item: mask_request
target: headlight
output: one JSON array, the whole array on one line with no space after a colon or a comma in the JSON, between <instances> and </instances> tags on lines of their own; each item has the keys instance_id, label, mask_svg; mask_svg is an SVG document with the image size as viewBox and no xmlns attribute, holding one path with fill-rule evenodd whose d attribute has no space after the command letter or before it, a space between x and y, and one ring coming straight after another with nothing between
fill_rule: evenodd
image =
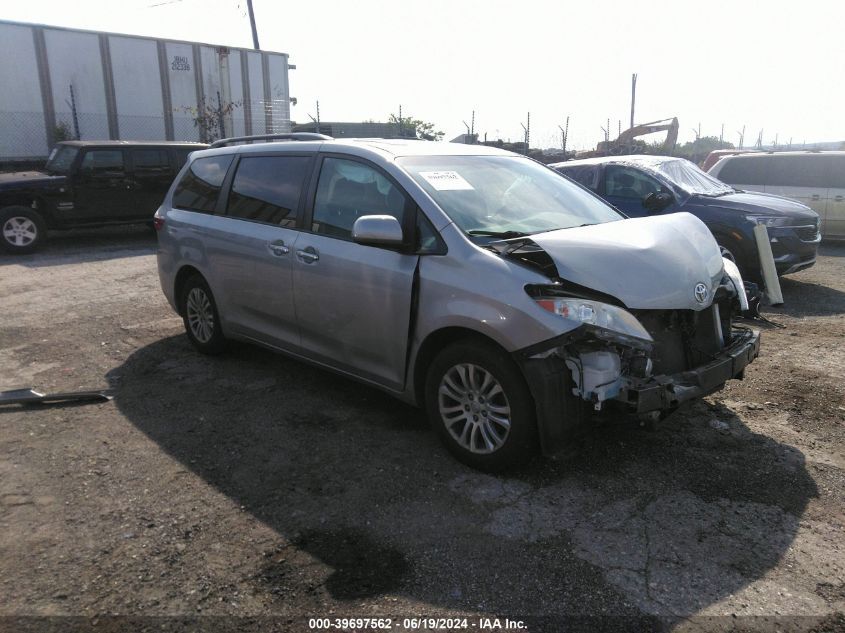
<instances>
[{"instance_id":1,"label":"headlight","mask_svg":"<svg viewBox=\"0 0 845 633\"><path fill-rule=\"evenodd\" d=\"M789 224L789 218L781 216L773 216L775 217L763 216L749 215L745 216L747 220L755 224L762 224L768 227L783 226Z\"/></svg>"},{"instance_id":2,"label":"headlight","mask_svg":"<svg viewBox=\"0 0 845 633\"><path fill-rule=\"evenodd\" d=\"M749 308L748 300L746 295L743 281L739 270L735 263L729 259L723 258L723 263L725 272L731 280L737 292L741 310L746 312Z\"/></svg>"},{"instance_id":3,"label":"headlight","mask_svg":"<svg viewBox=\"0 0 845 633\"><path fill-rule=\"evenodd\" d=\"M605 332L614 335L601 337L611 339L627 344L653 343L653 339L636 317L624 309L613 305L601 302L576 298L548 298L540 297L534 299L540 307L565 318L593 327L600 336Z\"/></svg>"}]
</instances>

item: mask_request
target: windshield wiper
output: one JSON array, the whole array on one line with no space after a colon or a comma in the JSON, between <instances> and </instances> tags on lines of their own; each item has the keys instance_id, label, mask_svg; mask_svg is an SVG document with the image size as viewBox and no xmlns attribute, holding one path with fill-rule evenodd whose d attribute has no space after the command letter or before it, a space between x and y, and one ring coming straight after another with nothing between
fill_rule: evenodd
<instances>
[{"instance_id":1,"label":"windshield wiper","mask_svg":"<svg viewBox=\"0 0 845 633\"><path fill-rule=\"evenodd\" d=\"M499 231L477 230L468 230L467 234L475 236L480 236L493 237L503 239L509 239L513 238L524 237L531 234L522 232L509 230L510 231Z\"/></svg>"}]
</instances>

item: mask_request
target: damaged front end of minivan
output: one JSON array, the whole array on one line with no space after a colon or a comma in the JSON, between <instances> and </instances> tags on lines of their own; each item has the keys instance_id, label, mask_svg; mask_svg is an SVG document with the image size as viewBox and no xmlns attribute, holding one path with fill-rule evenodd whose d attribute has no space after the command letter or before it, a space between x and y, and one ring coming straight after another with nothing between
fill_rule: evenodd
<instances>
[{"instance_id":1,"label":"damaged front end of minivan","mask_svg":"<svg viewBox=\"0 0 845 633\"><path fill-rule=\"evenodd\" d=\"M563 334L517 351L514 356L523 371L535 400L542 447L546 454L555 453L587 420L591 411L614 407L650 421L673 410L685 401L719 391L729 379L742 379L745 367L759 355L759 332L734 324L734 316L748 307L743 282L735 265L726 259L716 276L687 285L689 302L678 301L677 296L665 291L667 308L657 305L634 307L606 291L575 283L561 275L561 258L549 255L549 243L544 246L530 239L492 245L502 255L543 271L551 280L546 284L529 284L524 289L540 307L567 320L574 327ZM680 273L674 275L676 285L689 281ZM651 295L660 297L665 288L653 287ZM633 293L628 295L629 302L638 305Z\"/></svg>"}]
</instances>

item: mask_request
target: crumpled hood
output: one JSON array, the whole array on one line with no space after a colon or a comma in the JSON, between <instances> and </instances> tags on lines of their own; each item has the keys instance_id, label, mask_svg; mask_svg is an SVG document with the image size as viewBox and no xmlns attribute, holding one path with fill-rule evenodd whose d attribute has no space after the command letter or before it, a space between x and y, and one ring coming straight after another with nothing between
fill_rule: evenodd
<instances>
[{"instance_id":1,"label":"crumpled hood","mask_svg":"<svg viewBox=\"0 0 845 633\"><path fill-rule=\"evenodd\" d=\"M798 225L812 223L818 220L818 214L809 207L799 202L785 197L759 192L744 191L706 199L702 196L693 196L699 204L705 204L710 207L718 206L726 209L740 211L749 215L757 215L769 217L790 217L794 221L790 223Z\"/></svg>"},{"instance_id":2,"label":"crumpled hood","mask_svg":"<svg viewBox=\"0 0 845 633\"><path fill-rule=\"evenodd\" d=\"M630 219L533 235L531 239L553 258L561 278L615 297L632 309L703 309L711 304L713 295L723 276L723 262L719 249L707 226L691 214L682 212L659 216ZM696 302L694 290L697 283L704 283L709 291L705 303Z\"/></svg>"},{"instance_id":3,"label":"crumpled hood","mask_svg":"<svg viewBox=\"0 0 845 633\"><path fill-rule=\"evenodd\" d=\"M66 180L66 176L55 176L39 171L24 171L22 172L0 173L0 189L8 190L10 189L27 187L37 184L62 185Z\"/></svg>"}]
</instances>

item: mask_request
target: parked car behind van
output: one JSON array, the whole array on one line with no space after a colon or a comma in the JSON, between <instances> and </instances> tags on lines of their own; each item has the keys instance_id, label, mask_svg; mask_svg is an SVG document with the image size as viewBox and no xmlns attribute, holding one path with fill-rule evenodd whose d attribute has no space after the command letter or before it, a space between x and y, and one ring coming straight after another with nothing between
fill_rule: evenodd
<instances>
[{"instance_id":1,"label":"parked car behind van","mask_svg":"<svg viewBox=\"0 0 845 633\"><path fill-rule=\"evenodd\" d=\"M71 141L60 143L53 149L43 170L0 174L0 247L8 252L22 254L34 251L46 241L49 230L145 222L151 222L153 214L161 203L176 174L185 162L189 153L209 146L197 143L111 141Z\"/></svg>"},{"instance_id":2,"label":"parked car behind van","mask_svg":"<svg viewBox=\"0 0 845 633\"><path fill-rule=\"evenodd\" d=\"M699 165L703 171L707 171L722 158L726 156L757 152L759 150L749 149L720 149L716 150L712 150Z\"/></svg>"},{"instance_id":3,"label":"parked car behind van","mask_svg":"<svg viewBox=\"0 0 845 633\"><path fill-rule=\"evenodd\" d=\"M614 405L633 413L654 415L722 387L727 380L740 377L759 351L759 334L731 321L746 299L737 266L723 258L706 225L688 213L629 220L595 195L534 160L490 147L409 140L336 140L312 134L290 134L291 141L219 147L192 154L155 217L159 235L158 267L163 293L183 319L188 338L201 353L220 353L227 338L254 342L380 388L409 403L425 407L436 431L459 460L490 471L524 461L537 444L548 454L559 450L571 434L588 422L591 409Z\"/></svg>"},{"instance_id":4,"label":"parked car behind van","mask_svg":"<svg viewBox=\"0 0 845 633\"><path fill-rule=\"evenodd\" d=\"M818 244L820 240L818 215L807 206L779 196L738 191L702 171L691 162L681 158L643 155L635 155L570 161L551 165L555 169L592 190L630 217L657 216L683 211L693 214L705 223L712 232L724 256L736 263L744 277L760 282L762 275L753 229L757 223L766 223L778 274L785 275L810 267L815 263Z\"/></svg>"},{"instance_id":5,"label":"parked car behind van","mask_svg":"<svg viewBox=\"0 0 845 633\"><path fill-rule=\"evenodd\" d=\"M794 199L814 209L821 218L821 235L826 238L845 238L845 151L814 152L809 150L724 157L709 170L711 175L739 189L769 193Z\"/></svg>"}]
</instances>

